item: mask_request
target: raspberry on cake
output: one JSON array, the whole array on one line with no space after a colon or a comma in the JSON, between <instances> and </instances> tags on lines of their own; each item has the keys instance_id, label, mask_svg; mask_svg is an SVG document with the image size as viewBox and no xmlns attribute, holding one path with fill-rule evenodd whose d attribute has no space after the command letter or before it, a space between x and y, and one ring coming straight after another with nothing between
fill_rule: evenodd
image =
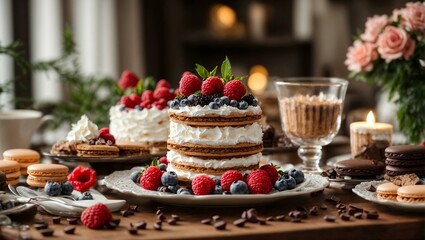
<instances>
[{"instance_id":1,"label":"raspberry on cake","mask_svg":"<svg viewBox=\"0 0 425 240\"><path fill-rule=\"evenodd\" d=\"M130 96L123 96L117 106L112 106L109 111L110 121L110 133L115 136L116 141L120 145L128 145L126 143L133 142L143 145L142 148L147 148L153 154L162 153L166 151L166 143L169 132L169 120L167 112L167 102L175 97L174 90L170 89L170 84L164 79L160 80L155 88L154 83L150 83L151 78L146 78L142 84L146 87L142 93L138 87L139 83L134 86L129 88L132 93ZM148 86L154 86L151 88Z\"/></svg>"},{"instance_id":2,"label":"raspberry on cake","mask_svg":"<svg viewBox=\"0 0 425 240\"><path fill-rule=\"evenodd\" d=\"M226 59L221 66L221 77L216 76L216 68L209 72L202 66L198 64L196 69L200 77L205 80L202 84L196 75L186 74L182 76L179 88L183 95L169 102L170 108L168 112L170 119L170 132L167 144L169 150L167 154L168 163L168 170L176 172L181 182L190 182L198 175L220 176L228 170L243 172L258 169L263 146L262 137L262 129L259 122L262 117L262 112L255 99L251 94L245 97L248 101L241 100L246 93L245 87L239 79L231 74L230 62ZM231 182L225 186L228 192Z\"/></svg>"}]
</instances>

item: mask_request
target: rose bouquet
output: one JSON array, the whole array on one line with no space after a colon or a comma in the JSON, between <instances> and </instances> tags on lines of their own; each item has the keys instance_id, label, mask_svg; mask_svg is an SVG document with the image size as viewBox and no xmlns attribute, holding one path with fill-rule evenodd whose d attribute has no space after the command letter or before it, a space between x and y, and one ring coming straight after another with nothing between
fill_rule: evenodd
<instances>
[{"instance_id":1,"label":"rose bouquet","mask_svg":"<svg viewBox=\"0 0 425 240\"><path fill-rule=\"evenodd\" d=\"M375 15L367 20L365 26L365 31L357 36L352 46L348 47L347 58L345 63L351 72L350 76L369 83L378 85L389 92L389 100L394 100L398 107L397 118L400 125L400 129L409 137L412 142L418 142L425 139L425 2L406 3L405 8L394 10L391 16L384 15L380 16Z\"/></svg>"}]
</instances>

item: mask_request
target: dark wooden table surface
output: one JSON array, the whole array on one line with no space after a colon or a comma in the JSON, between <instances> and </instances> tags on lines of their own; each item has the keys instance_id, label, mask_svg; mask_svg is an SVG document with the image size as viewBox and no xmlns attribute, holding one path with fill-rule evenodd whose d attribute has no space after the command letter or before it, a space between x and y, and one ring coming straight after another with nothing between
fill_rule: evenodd
<instances>
[{"instance_id":1,"label":"dark wooden table surface","mask_svg":"<svg viewBox=\"0 0 425 240\"><path fill-rule=\"evenodd\" d=\"M64 218L59 225L50 224L49 228L55 230L52 239L193 239L287 239L293 240L298 239L392 239L425 239L425 212L405 212L388 208L384 206L369 202L357 196L349 190L344 190L338 185L333 183L321 193L316 196L310 195L286 199L267 206L255 206L260 217L266 218L270 216L286 215L298 206L303 206L309 208L315 205L319 206L323 204L328 206L328 210L319 210L318 216L310 216L299 223L294 223L288 220L284 221L270 221L265 225L247 223L242 229L233 225L233 221L239 218L242 212L248 208L228 207L217 208L203 207L186 207L168 206L150 202L146 203L134 202L131 198L114 193L107 193L108 198L127 198L128 204L139 204L139 211L132 216L124 217L117 213L113 213L114 217L122 219L120 225L114 230L90 230L79 222L74 235L67 235L62 230L69 224ZM327 222L322 218L326 215L338 215L336 207L324 198L335 195L345 204L353 204L366 210L379 212L379 219L373 220L364 218L360 219L351 218L348 222L337 217L335 222ZM156 212L160 207L166 217L170 218L171 214L178 214L181 219L175 227L164 222L160 231L153 229L153 225L156 220ZM226 230L217 230L211 225L203 225L200 220L212 217L214 215L220 215L227 223ZM148 222L146 230L139 230L137 235L130 235L128 231L130 223L135 223L142 220ZM7 238L18 239L17 231L9 229L3 227L3 233ZM32 227L31 221L29 233L34 239L47 239ZM51 216L39 214L35 218L41 218L51 224Z\"/></svg>"}]
</instances>

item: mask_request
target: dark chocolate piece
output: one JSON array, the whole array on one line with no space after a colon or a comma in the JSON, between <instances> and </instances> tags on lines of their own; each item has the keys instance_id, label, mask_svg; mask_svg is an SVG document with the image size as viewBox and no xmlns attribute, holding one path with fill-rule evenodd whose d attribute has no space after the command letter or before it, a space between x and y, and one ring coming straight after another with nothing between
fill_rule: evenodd
<instances>
[{"instance_id":1,"label":"dark chocolate piece","mask_svg":"<svg viewBox=\"0 0 425 240\"><path fill-rule=\"evenodd\" d=\"M309 210L309 214L315 216L319 215L318 214L318 207L316 206L314 206Z\"/></svg>"},{"instance_id":2,"label":"dark chocolate piece","mask_svg":"<svg viewBox=\"0 0 425 240\"><path fill-rule=\"evenodd\" d=\"M221 218L219 215L214 215L212 218L215 223L217 221L222 219Z\"/></svg>"},{"instance_id":3,"label":"dark chocolate piece","mask_svg":"<svg viewBox=\"0 0 425 240\"><path fill-rule=\"evenodd\" d=\"M322 204L320 207L320 209L325 210L327 209L327 205L326 204Z\"/></svg>"},{"instance_id":4,"label":"dark chocolate piece","mask_svg":"<svg viewBox=\"0 0 425 240\"><path fill-rule=\"evenodd\" d=\"M232 223L236 226L239 227L244 227L245 223L246 223L246 219L241 218L236 220Z\"/></svg>"},{"instance_id":5,"label":"dark chocolate piece","mask_svg":"<svg viewBox=\"0 0 425 240\"><path fill-rule=\"evenodd\" d=\"M54 230L50 229L46 228L48 229L42 229L38 231L44 236L53 236Z\"/></svg>"},{"instance_id":6,"label":"dark chocolate piece","mask_svg":"<svg viewBox=\"0 0 425 240\"><path fill-rule=\"evenodd\" d=\"M177 221L173 218L171 218L167 221L169 225L176 225L177 223Z\"/></svg>"},{"instance_id":7,"label":"dark chocolate piece","mask_svg":"<svg viewBox=\"0 0 425 240\"><path fill-rule=\"evenodd\" d=\"M370 184L368 188L367 186L367 190L371 192L376 192L376 187L374 185Z\"/></svg>"},{"instance_id":8,"label":"dark chocolate piece","mask_svg":"<svg viewBox=\"0 0 425 240\"><path fill-rule=\"evenodd\" d=\"M323 219L326 221L331 222L335 222L336 218L334 215L325 215Z\"/></svg>"},{"instance_id":9,"label":"dark chocolate piece","mask_svg":"<svg viewBox=\"0 0 425 240\"><path fill-rule=\"evenodd\" d=\"M66 226L64 229L64 233L69 234L74 234L75 232L76 227L74 226Z\"/></svg>"},{"instance_id":10,"label":"dark chocolate piece","mask_svg":"<svg viewBox=\"0 0 425 240\"><path fill-rule=\"evenodd\" d=\"M266 221L275 221L275 217L274 216L270 216L266 218Z\"/></svg>"},{"instance_id":11,"label":"dark chocolate piece","mask_svg":"<svg viewBox=\"0 0 425 240\"><path fill-rule=\"evenodd\" d=\"M171 217L172 218L176 220L176 221L180 221L180 217L178 215L174 214L172 214Z\"/></svg>"},{"instance_id":12,"label":"dark chocolate piece","mask_svg":"<svg viewBox=\"0 0 425 240\"><path fill-rule=\"evenodd\" d=\"M201 223L204 224L211 224L212 220L211 218L207 218L209 219L205 219L201 220Z\"/></svg>"},{"instance_id":13,"label":"dark chocolate piece","mask_svg":"<svg viewBox=\"0 0 425 240\"><path fill-rule=\"evenodd\" d=\"M214 223L214 227L218 230L225 230L226 228L227 223L225 221L221 220L219 221L218 221Z\"/></svg>"},{"instance_id":14,"label":"dark chocolate piece","mask_svg":"<svg viewBox=\"0 0 425 240\"><path fill-rule=\"evenodd\" d=\"M356 212L358 213L354 213L354 217L357 219L362 219L363 213L361 212Z\"/></svg>"},{"instance_id":15,"label":"dark chocolate piece","mask_svg":"<svg viewBox=\"0 0 425 240\"><path fill-rule=\"evenodd\" d=\"M155 222L153 226L154 229L157 230L162 230L162 225L160 223L156 222Z\"/></svg>"},{"instance_id":16,"label":"dark chocolate piece","mask_svg":"<svg viewBox=\"0 0 425 240\"><path fill-rule=\"evenodd\" d=\"M161 213L162 214L157 215L157 219L161 221L164 221L166 219L165 215Z\"/></svg>"},{"instance_id":17,"label":"dark chocolate piece","mask_svg":"<svg viewBox=\"0 0 425 240\"><path fill-rule=\"evenodd\" d=\"M78 219L76 218L68 218L66 219L70 225L77 225L78 221Z\"/></svg>"},{"instance_id":18,"label":"dark chocolate piece","mask_svg":"<svg viewBox=\"0 0 425 240\"><path fill-rule=\"evenodd\" d=\"M379 216L378 212L374 211L375 212L367 212L366 217L367 219L371 219L375 220L379 218Z\"/></svg>"},{"instance_id":19,"label":"dark chocolate piece","mask_svg":"<svg viewBox=\"0 0 425 240\"><path fill-rule=\"evenodd\" d=\"M111 223L112 221L117 227L119 225L121 220L119 218L116 218L112 219Z\"/></svg>"},{"instance_id":20,"label":"dark chocolate piece","mask_svg":"<svg viewBox=\"0 0 425 240\"><path fill-rule=\"evenodd\" d=\"M146 229L147 225L148 224L144 221L141 221L137 223L136 222L135 226L137 229L142 230Z\"/></svg>"},{"instance_id":21,"label":"dark chocolate piece","mask_svg":"<svg viewBox=\"0 0 425 240\"><path fill-rule=\"evenodd\" d=\"M130 205L129 208L131 211L136 212L138 211L138 205Z\"/></svg>"},{"instance_id":22,"label":"dark chocolate piece","mask_svg":"<svg viewBox=\"0 0 425 240\"><path fill-rule=\"evenodd\" d=\"M257 222L261 225L265 225L266 224L266 220L263 218L257 217Z\"/></svg>"},{"instance_id":23,"label":"dark chocolate piece","mask_svg":"<svg viewBox=\"0 0 425 240\"><path fill-rule=\"evenodd\" d=\"M279 221L285 221L286 217L286 215L278 215L277 217L276 215L276 220Z\"/></svg>"},{"instance_id":24,"label":"dark chocolate piece","mask_svg":"<svg viewBox=\"0 0 425 240\"><path fill-rule=\"evenodd\" d=\"M38 230L44 229L48 228L48 225L46 224L40 223L42 224L34 224L33 227Z\"/></svg>"},{"instance_id":25,"label":"dark chocolate piece","mask_svg":"<svg viewBox=\"0 0 425 240\"><path fill-rule=\"evenodd\" d=\"M55 224L60 224L61 221L61 217L59 216L53 216L52 219L52 223Z\"/></svg>"}]
</instances>

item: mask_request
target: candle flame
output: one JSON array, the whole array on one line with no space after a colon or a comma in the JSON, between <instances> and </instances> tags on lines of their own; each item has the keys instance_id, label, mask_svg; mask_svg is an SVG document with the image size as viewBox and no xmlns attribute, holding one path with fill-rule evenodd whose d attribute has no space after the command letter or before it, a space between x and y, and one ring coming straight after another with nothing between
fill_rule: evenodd
<instances>
[{"instance_id":1,"label":"candle flame","mask_svg":"<svg viewBox=\"0 0 425 240\"><path fill-rule=\"evenodd\" d=\"M372 111L370 111L367 116L366 122L370 125L374 125L375 123L375 117Z\"/></svg>"}]
</instances>

